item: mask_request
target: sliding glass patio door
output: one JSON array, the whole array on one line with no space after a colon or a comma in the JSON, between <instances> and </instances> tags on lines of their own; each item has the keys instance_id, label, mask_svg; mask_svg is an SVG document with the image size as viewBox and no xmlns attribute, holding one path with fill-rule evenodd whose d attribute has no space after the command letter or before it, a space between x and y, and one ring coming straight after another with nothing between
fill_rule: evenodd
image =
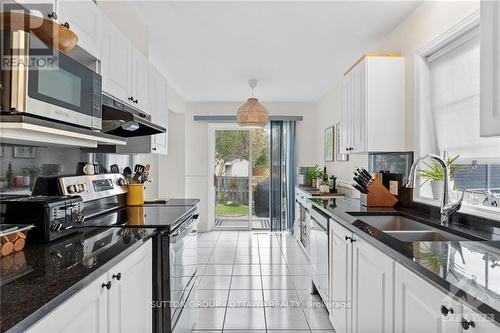
<instances>
[{"instance_id":1,"label":"sliding glass patio door","mask_svg":"<svg viewBox=\"0 0 500 333\"><path fill-rule=\"evenodd\" d=\"M235 229L239 230L262 229L267 229L269 225L269 137L267 129L246 129L230 125L211 127L211 173L213 177L213 187L209 187L210 201L209 208L213 213L213 229Z\"/></svg>"}]
</instances>

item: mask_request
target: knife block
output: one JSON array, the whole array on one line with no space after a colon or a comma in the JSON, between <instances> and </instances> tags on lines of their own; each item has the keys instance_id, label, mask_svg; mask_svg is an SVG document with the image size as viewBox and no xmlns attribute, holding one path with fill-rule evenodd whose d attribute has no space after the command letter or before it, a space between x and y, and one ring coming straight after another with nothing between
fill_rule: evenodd
<instances>
[{"instance_id":1,"label":"knife block","mask_svg":"<svg viewBox=\"0 0 500 333\"><path fill-rule=\"evenodd\" d=\"M391 207L395 205L399 200L392 194L390 192L383 184L378 181L374 181L367 187L368 193L366 194L361 193L360 200L361 205L368 207Z\"/></svg>"}]
</instances>

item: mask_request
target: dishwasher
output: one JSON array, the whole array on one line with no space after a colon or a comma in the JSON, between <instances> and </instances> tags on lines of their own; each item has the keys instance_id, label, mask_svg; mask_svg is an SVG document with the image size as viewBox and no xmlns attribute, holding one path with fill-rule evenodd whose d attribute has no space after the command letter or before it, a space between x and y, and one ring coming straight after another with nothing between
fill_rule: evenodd
<instances>
[{"instance_id":1,"label":"dishwasher","mask_svg":"<svg viewBox=\"0 0 500 333\"><path fill-rule=\"evenodd\" d=\"M329 228L328 217L314 207L310 211L310 219L311 223L310 228L310 257L312 272L313 291L317 291L326 306L329 301L329 246L328 237L329 233L328 230Z\"/></svg>"}]
</instances>

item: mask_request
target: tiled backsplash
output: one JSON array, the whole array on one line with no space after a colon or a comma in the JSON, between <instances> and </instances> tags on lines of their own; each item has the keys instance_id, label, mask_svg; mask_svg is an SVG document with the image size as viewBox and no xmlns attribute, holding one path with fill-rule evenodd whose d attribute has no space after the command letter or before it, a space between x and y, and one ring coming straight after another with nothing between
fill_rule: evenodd
<instances>
[{"instance_id":1,"label":"tiled backsplash","mask_svg":"<svg viewBox=\"0 0 500 333\"><path fill-rule=\"evenodd\" d=\"M125 166L133 167L133 155L105 154L96 154L84 153L78 148L50 147L5 146L0 146L0 192L14 192L19 193L20 190L29 194L29 186L33 181L36 176L69 175L81 173L77 168L79 162L96 162L108 170L110 165L117 164L122 171Z\"/></svg>"}]
</instances>

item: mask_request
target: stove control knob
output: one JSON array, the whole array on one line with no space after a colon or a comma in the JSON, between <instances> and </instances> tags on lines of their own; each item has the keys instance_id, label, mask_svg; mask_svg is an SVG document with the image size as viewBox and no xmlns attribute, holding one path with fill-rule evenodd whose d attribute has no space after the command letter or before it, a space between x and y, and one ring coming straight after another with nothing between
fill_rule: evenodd
<instances>
[{"instance_id":1,"label":"stove control knob","mask_svg":"<svg viewBox=\"0 0 500 333\"><path fill-rule=\"evenodd\" d=\"M77 185L78 189L79 194L80 192L84 192L86 188L85 184L79 184Z\"/></svg>"},{"instance_id":2,"label":"stove control knob","mask_svg":"<svg viewBox=\"0 0 500 333\"><path fill-rule=\"evenodd\" d=\"M76 186L74 185L68 185L67 188L68 193L72 194L76 192Z\"/></svg>"},{"instance_id":3,"label":"stove control knob","mask_svg":"<svg viewBox=\"0 0 500 333\"><path fill-rule=\"evenodd\" d=\"M84 222L85 218L83 214L82 213L78 213L75 218L75 222L79 224L82 224Z\"/></svg>"},{"instance_id":4,"label":"stove control knob","mask_svg":"<svg viewBox=\"0 0 500 333\"><path fill-rule=\"evenodd\" d=\"M127 185L127 181L123 178L119 178L117 181L117 184L122 187L126 186Z\"/></svg>"},{"instance_id":5,"label":"stove control knob","mask_svg":"<svg viewBox=\"0 0 500 333\"><path fill-rule=\"evenodd\" d=\"M82 189L82 191L86 191L87 189L87 187L85 183L81 183L83 184L80 184Z\"/></svg>"}]
</instances>

